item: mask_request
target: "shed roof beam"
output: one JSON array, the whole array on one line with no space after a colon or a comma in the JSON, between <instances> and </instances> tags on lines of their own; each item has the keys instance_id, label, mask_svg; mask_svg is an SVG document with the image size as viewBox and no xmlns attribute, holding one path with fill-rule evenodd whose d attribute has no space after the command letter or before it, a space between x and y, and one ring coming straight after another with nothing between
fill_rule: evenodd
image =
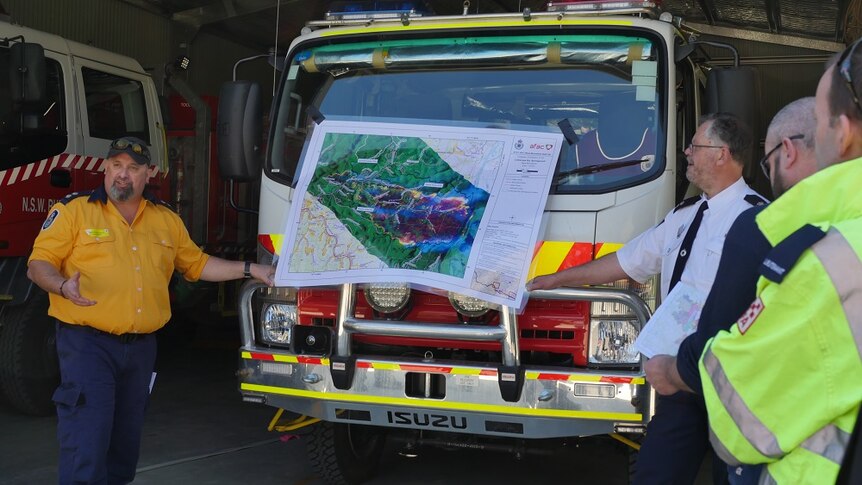
<instances>
[{"instance_id":1,"label":"shed roof beam","mask_svg":"<svg viewBox=\"0 0 862 485\"><path fill-rule=\"evenodd\" d=\"M715 25L716 21L716 13L715 6L713 0L698 0L698 3L706 19L707 23L711 25Z\"/></svg>"},{"instance_id":2,"label":"shed roof beam","mask_svg":"<svg viewBox=\"0 0 862 485\"><path fill-rule=\"evenodd\" d=\"M781 21L780 0L765 0L766 16L770 31L774 33L781 33Z\"/></svg>"},{"instance_id":3,"label":"shed roof beam","mask_svg":"<svg viewBox=\"0 0 862 485\"><path fill-rule=\"evenodd\" d=\"M201 27L210 24L267 10L277 8L277 0L223 0L200 7L177 12L172 15L171 19L178 22L196 27ZM296 0L287 0L281 2L283 7L288 4L292 3L296 3Z\"/></svg>"},{"instance_id":4,"label":"shed roof beam","mask_svg":"<svg viewBox=\"0 0 862 485\"><path fill-rule=\"evenodd\" d=\"M732 28L689 22L686 21L684 25L703 34L731 38L788 46L831 52L840 52L845 48L844 44L830 41L780 34L776 34L745 29Z\"/></svg>"},{"instance_id":5,"label":"shed roof beam","mask_svg":"<svg viewBox=\"0 0 862 485\"><path fill-rule=\"evenodd\" d=\"M837 0L837 8L835 38L836 42L844 42L846 33L847 16L850 0ZM848 46L853 39L848 39Z\"/></svg>"}]
</instances>

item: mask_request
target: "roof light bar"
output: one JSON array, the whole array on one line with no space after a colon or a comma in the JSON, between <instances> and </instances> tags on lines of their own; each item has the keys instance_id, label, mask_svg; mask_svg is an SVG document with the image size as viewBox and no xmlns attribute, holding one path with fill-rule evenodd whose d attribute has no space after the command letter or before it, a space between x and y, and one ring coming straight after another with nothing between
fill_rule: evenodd
<instances>
[{"instance_id":1,"label":"roof light bar","mask_svg":"<svg viewBox=\"0 0 862 485\"><path fill-rule=\"evenodd\" d=\"M599 11L639 9L654 9L659 7L661 3L657 0L651 1L629 1L607 0L585 0L576 1L550 1L547 5L547 11L552 12L576 12Z\"/></svg>"},{"instance_id":2,"label":"roof light bar","mask_svg":"<svg viewBox=\"0 0 862 485\"><path fill-rule=\"evenodd\" d=\"M344 21L398 19L418 17L429 14L424 6L416 2L406 1L375 1L370 0L366 1L335 2L325 14L325 21Z\"/></svg>"}]
</instances>

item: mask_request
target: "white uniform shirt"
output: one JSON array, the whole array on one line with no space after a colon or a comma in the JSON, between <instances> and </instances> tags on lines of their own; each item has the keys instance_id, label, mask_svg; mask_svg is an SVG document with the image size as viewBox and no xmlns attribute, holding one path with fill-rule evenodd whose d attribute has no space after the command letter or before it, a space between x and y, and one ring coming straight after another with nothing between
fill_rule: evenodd
<instances>
[{"instance_id":1,"label":"white uniform shirt","mask_svg":"<svg viewBox=\"0 0 862 485\"><path fill-rule=\"evenodd\" d=\"M726 234L739 214L750 207L767 202L741 179L708 200L708 208L705 212L691 249L691 253L680 280L708 294L713 283L717 271ZM670 281L683 240L705 196L687 199L668 214L662 222L636 237L617 251L618 260L625 273L638 282L643 282L661 270L661 299L665 299L669 289Z\"/></svg>"}]
</instances>

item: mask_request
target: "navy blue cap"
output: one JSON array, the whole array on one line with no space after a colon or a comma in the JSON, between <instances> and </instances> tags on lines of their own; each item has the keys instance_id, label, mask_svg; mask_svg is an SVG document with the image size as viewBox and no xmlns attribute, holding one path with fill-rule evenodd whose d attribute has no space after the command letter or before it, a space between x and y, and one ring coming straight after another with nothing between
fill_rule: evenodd
<instances>
[{"instance_id":1,"label":"navy blue cap","mask_svg":"<svg viewBox=\"0 0 862 485\"><path fill-rule=\"evenodd\" d=\"M145 141L135 137L129 136L119 138L111 142L110 148L107 155L107 159L122 153L128 154L136 163L143 165L148 165L151 163L150 152Z\"/></svg>"}]
</instances>

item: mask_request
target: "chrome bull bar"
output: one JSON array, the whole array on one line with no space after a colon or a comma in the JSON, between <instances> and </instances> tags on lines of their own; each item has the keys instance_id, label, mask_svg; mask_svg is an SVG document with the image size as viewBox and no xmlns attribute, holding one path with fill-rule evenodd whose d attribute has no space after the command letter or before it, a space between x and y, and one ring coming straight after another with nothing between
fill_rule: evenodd
<instances>
[{"instance_id":1,"label":"chrome bull bar","mask_svg":"<svg viewBox=\"0 0 862 485\"><path fill-rule=\"evenodd\" d=\"M355 318L355 300L356 284L342 284L336 322L336 332L337 340L335 357L350 358L351 334L358 334L397 337L432 338L465 341L499 341L502 347L502 365L516 367L520 365L518 342L517 314L514 308L504 306L500 310L500 323L496 326L480 326L441 324L423 322L359 319ZM578 287L549 290L536 290L528 293L530 298L620 303L631 309L638 321L640 331L652 315L647 304L632 291L617 288L595 287ZM254 345L254 333L252 299L255 292L267 286L259 282L249 281L242 286L239 299L242 346L249 348Z\"/></svg>"}]
</instances>

